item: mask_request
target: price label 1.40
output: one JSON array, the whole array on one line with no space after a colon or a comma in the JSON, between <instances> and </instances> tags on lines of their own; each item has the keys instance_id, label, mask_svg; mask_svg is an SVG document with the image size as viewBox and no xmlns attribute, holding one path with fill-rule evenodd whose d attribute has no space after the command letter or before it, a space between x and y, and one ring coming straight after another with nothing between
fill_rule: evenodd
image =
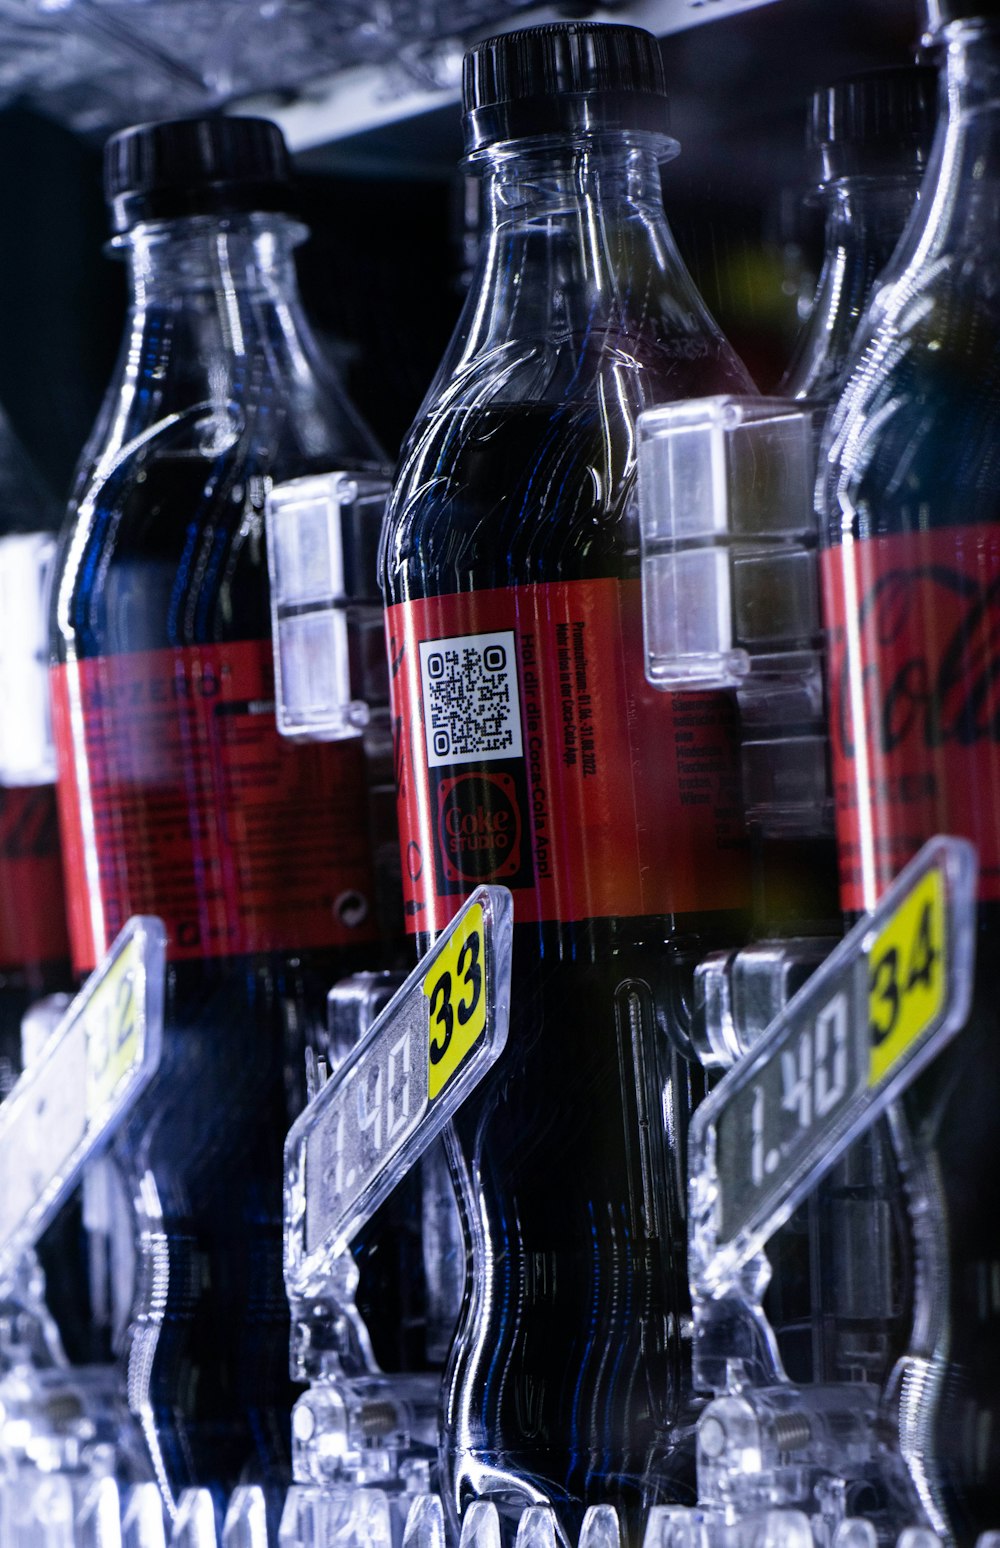
<instances>
[{"instance_id":1,"label":"price label 1.40","mask_svg":"<svg viewBox=\"0 0 1000 1548\"><path fill-rule=\"evenodd\" d=\"M754 1048L724 1077L695 1115L689 1136L691 1272L709 1294L734 1282L741 1268L760 1250L836 1160L966 1020L971 992L975 933L976 865L971 844L942 836L928 843L889 889L872 915L860 922L781 1012Z\"/></svg>"}]
</instances>

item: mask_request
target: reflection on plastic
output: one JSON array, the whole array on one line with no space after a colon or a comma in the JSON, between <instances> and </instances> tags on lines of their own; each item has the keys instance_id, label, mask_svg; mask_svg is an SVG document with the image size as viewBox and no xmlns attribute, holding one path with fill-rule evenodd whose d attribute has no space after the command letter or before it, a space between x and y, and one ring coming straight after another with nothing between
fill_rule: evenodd
<instances>
[{"instance_id":1,"label":"reflection on plastic","mask_svg":"<svg viewBox=\"0 0 1000 1548\"><path fill-rule=\"evenodd\" d=\"M159 1061L163 1018L165 931L161 920L152 916L136 916L126 925L99 966L70 1005L55 1031L0 1108L0 1278L12 1275L24 1250L36 1242L74 1185L84 1164L104 1145L151 1078Z\"/></svg>"},{"instance_id":2,"label":"reflection on plastic","mask_svg":"<svg viewBox=\"0 0 1000 1548\"><path fill-rule=\"evenodd\" d=\"M975 851L963 840L940 837L930 841L890 888L873 914L861 921L792 1001L752 1053L724 1078L693 1118L690 1143L690 1268L693 1282L712 1294L737 1282L740 1273L838 1157L965 1022L971 991L975 935Z\"/></svg>"},{"instance_id":3,"label":"reflection on plastic","mask_svg":"<svg viewBox=\"0 0 1000 1548\"><path fill-rule=\"evenodd\" d=\"M737 690L743 724L744 801L750 818L776 833L813 833L830 820L817 556L817 520L813 507L815 464L814 411L801 403L777 398L714 396L651 408L640 416L636 427L646 679L662 691L679 692L729 687Z\"/></svg>"},{"instance_id":4,"label":"reflection on plastic","mask_svg":"<svg viewBox=\"0 0 1000 1548\"><path fill-rule=\"evenodd\" d=\"M490 886L478 888L361 1040L291 1128L285 1147L285 1278L290 1298L312 1295L337 1276L332 1263L444 1127L502 1052L508 1031L513 901L507 888Z\"/></svg>"},{"instance_id":5,"label":"reflection on plastic","mask_svg":"<svg viewBox=\"0 0 1000 1548\"><path fill-rule=\"evenodd\" d=\"M267 496L266 523L278 727L285 737L329 741L361 734L368 722L372 703L383 703L387 696L381 603L375 587L378 542L390 484L384 479L358 473L333 473L295 479L273 487Z\"/></svg>"},{"instance_id":6,"label":"reflection on plastic","mask_svg":"<svg viewBox=\"0 0 1000 1548\"><path fill-rule=\"evenodd\" d=\"M27 1470L5 1480L0 1490L0 1531L8 1548L331 1548L493 1548L505 1540L496 1504L482 1499L467 1507L458 1538L448 1529L440 1496L426 1490L398 1493L375 1488L290 1489L277 1533L268 1528L267 1496L258 1485L235 1489L221 1518L208 1490L192 1489L183 1492L172 1529L166 1527L157 1489L148 1482L121 1489L112 1477L76 1479ZM880 1539L871 1520L842 1513L837 1519L823 1513L764 1505L750 1514L725 1524L702 1507L654 1506L648 1511L641 1534L628 1538L643 1548L874 1548L879 1540L899 1548L945 1548L940 1535L917 1523ZM559 1536L550 1506L527 1507L511 1525L514 1548L618 1548L626 1540L619 1514L610 1505L589 1508L576 1538ZM975 1548L997 1548L998 1532L982 1533Z\"/></svg>"}]
</instances>

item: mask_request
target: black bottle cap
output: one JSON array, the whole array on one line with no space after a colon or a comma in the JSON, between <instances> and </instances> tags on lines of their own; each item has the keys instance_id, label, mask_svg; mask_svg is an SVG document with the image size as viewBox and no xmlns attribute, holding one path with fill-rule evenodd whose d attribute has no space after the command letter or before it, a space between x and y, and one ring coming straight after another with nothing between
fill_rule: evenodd
<instances>
[{"instance_id":1,"label":"black bottle cap","mask_svg":"<svg viewBox=\"0 0 1000 1548\"><path fill-rule=\"evenodd\" d=\"M669 109L662 58L657 38L643 29L627 25L580 22L537 26L513 31L478 43L465 55L463 81L463 122L467 152L471 153L493 143L516 138L593 129L644 129L666 134L669 127Z\"/></svg>"},{"instance_id":2,"label":"black bottle cap","mask_svg":"<svg viewBox=\"0 0 1000 1548\"><path fill-rule=\"evenodd\" d=\"M254 211L286 211L291 207L290 166L285 140L278 126L266 119L216 116L140 124L115 134L106 144L104 158L105 194L111 210L113 230L119 234L139 222L202 214L220 215Z\"/></svg>"},{"instance_id":3,"label":"black bottle cap","mask_svg":"<svg viewBox=\"0 0 1000 1548\"><path fill-rule=\"evenodd\" d=\"M966 19L1000 20L1000 0L924 0L925 26L924 30L925 38L932 39L944 28L954 21Z\"/></svg>"},{"instance_id":4,"label":"black bottle cap","mask_svg":"<svg viewBox=\"0 0 1000 1548\"><path fill-rule=\"evenodd\" d=\"M811 99L806 143L818 156L823 181L854 175L881 175L922 173L926 166L937 120L938 74L931 66L915 65L872 70L840 81L816 92Z\"/></svg>"}]
</instances>

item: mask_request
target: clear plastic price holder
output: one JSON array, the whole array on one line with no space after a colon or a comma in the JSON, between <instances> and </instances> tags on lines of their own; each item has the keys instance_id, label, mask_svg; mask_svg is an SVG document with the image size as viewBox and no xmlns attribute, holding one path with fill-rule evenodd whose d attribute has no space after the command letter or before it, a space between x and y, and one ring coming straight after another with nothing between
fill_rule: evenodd
<instances>
[{"instance_id":1,"label":"clear plastic price holder","mask_svg":"<svg viewBox=\"0 0 1000 1548\"><path fill-rule=\"evenodd\" d=\"M767 1243L841 1156L960 1030L969 1012L975 952L976 862L974 848L964 840L938 836L923 847L870 914L840 943L694 1113L689 1136L689 1268L694 1315L695 1388L716 1394L697 1422L699 1510L707 1545L725 1537L720 1522L742 1522L749 1543L768 1509L819 1510L809 1532L832 1540L850 1497L863 1483L882 1503L878 1530L886 1537L913 1523L946 1532L918 1447L906 1441L906 1425L887 1426L884 1395L863 1381L796 1387L786 1378L761 1302L771 1273L764 1252Z\"/></svg>"},{"instance_id":2,"label":"clear plastic price holder","mask_svg":"<svg viewBox=\"0 0 1000 1548\"><path fill-rule=\"evenodd\" d=\"M377 555L385 504L392 486L385 478L359 473L332 472L293 480L273 487L267 497L266 526L279 731L287 737L306 740L334 740L363 734L373 705L386 703L387 686L382 607L377 586Z\"/></svg>"},{"instance_id":3,"label":"clear plastic price holder","mask_svg":"<svg viewBox=\"0 0 1000 1548\"><path fill-rule=\"evenodd\" d=\"M431 1395L427 1435L415 1410L427 1397L418 1380L382 1373L374 1361L366 1331L353 1302L358 1273L349 1246L498 1060L508 1038L513 900L505 887L485 886L478 889L307 1106L288 1134L285 1150L285 1283L292 1307L294 1372L312 1384L292 1412L295 1485L285 1512L308 1514L321 1507L308 1489L318 1487L328 1506L330 1487L374 1483L397 1487L427 1466L436 1449L436 1384Z\"/></svg>"},{"instance_id":4,"label":"clear plastic price holder","mask_svg":"<svg viewBox=\"0 0 1000 1548\"><path fill-rule=\"evenodd\" d=\"M815 410L802 402L783 399L717 396L651 408L639 416L637 431L638 493L642 556L642 593L646 677L653 687L675 693L727 688L737 691L743 729L743 777L748 816L768 830L788 835L809 834L831 819L826 763L817 523L813 507L815 475Z\"/></svg>"},{"instance_id":5,"label":"clear plastic price holder","mask_svg":"<svg viewBox=\"0 0 1000 1548\"><path fill-rule=\"evenodd\" d=\"M285 1149L285 1280L289 1296L302 1299L322 1291L330 1279L330 1266L451 1118L503 1052L509 1020L512 901L506 888L489 886L477 889L368 1030L367 1034L313 1099L289 1132Z\"/></svg>"},{"instance_id":6,"label":"clear plastic price holder","mask_svg":"<svg viewBox=\"0 0 1000 1548\"><path fill-rule=\"evenodd\" d=\"M107 1499L118 1498L116 1477L140 1467L140 1449L128 1429L119 1398L117 1375L113 1366L69 1367L45 1304L44 1284L33 1249L88 1168L107 1148L155 1074L161 1053L165 971L165 929L157 917L133 917L28 1063L0 1111L0 1511L13 1512L18 1521L16 1541L41 1541L56 1505L72 1542L92 1539L116 1548L121 1529L98 1530L95 1523L108 1517Z\"/></svg>"},{"instance_id":7,"label":"clear plastic price holder","mask_svg":"<svg viewBox=\"0 0 1000 1548\"><path fill-rule=\"evenodd\" d=\"M149 1082L159 1062L162 1034L166 933L159 918L136 915L122 930L104 959L69 1006L50 1037L0 1107L0 1281L15 1277L21 1256L35 1244L77 1182L86 1163L100 1154Z\"/></svg>"},{"instance_id":8,"label":"clear plastic price holder","mask_svg":"<svg viewBox=\"0 0 1000 1548\"><path fill-rule=\"evenodd\" d=\"M969 1011L974 960L976 863L972 846L960 839L938 837L928 843L888 890L876 910L857 925L789 1003L761 1041L722 1081L695 1113L690 1132L691 1276L700 1291L711 1296L738 1283L740 1274L844 1150L861 1134L962 1026Z\"/></svg>"}]
</instances>

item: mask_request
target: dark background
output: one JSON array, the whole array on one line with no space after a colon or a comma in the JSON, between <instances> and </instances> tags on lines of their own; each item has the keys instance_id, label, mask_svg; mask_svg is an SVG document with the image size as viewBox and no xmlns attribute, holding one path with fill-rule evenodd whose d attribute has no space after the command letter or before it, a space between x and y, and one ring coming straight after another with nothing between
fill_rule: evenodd
<instances>
[{"instance_id":1,"label":"dark background","mask_svg":"<svg viewBox=\"0 0 1000 1548\"><path fill-rule=\"evenodd\" d=\"M811 293L821 248L818 215L804 202L811 181L804 151L805 108L811 89L859 69L912 59L919 26L915 0L778 0L775 4L664 39L663 47L672 94L672 124L682 154L663 171L666 204L680 248L711 307L764 389L773 387L788 357L804 293ZM457 315L469 246L463 237L459 112L453 105L422 118L338 143L300 158L303 210L315 234L300 256L304 299L317 328L339 355L350 389L390 454L394 454L436 365ZM16 106L0 113L0 170L3 192L0 260L0 401L49 485L63 498L117 355L125 306L124 267L104 254L107 230L100 185L100 145L87 143L34 110ZM566 14L586 15L586 6L573 5Z\"/></svg>"}]
</instances>

